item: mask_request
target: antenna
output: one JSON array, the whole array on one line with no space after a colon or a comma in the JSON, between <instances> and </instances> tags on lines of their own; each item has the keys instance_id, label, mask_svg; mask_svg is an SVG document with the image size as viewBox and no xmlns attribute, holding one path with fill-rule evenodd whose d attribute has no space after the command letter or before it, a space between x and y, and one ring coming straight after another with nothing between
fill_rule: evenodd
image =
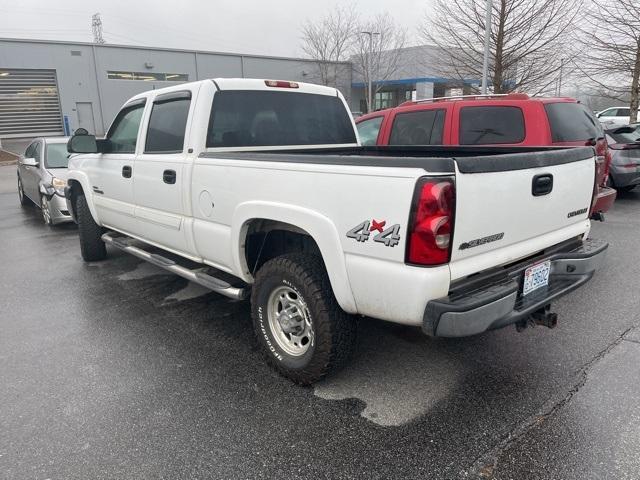
<instances>
[{"instance_id":1,"label":"antenna","mask_svg":"<svg viewBox=\"0 0 640 480\"><path fill-rule=\"evenodd\" d=\"M99 44L104 44L105 42L104 37L103 39L102 21L99 13L95 13L92 17L92 25L93 39L94 43Z\"/></svg>"}]
</instances>

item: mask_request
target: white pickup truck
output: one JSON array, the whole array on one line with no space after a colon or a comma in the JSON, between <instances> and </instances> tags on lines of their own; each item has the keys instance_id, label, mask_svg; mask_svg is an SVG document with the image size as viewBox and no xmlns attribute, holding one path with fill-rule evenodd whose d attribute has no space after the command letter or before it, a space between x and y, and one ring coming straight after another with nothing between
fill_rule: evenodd
<instances>
[{"instance_id":1,"label":"white pickup truck","mask_svg":"<svg viewBox=\"0 0 640 480\"><path fill-rule=\"evenodd\" d=\"M96 261L106 258L105 242L236 300L250 295L255 332L269 362L290 379L304 385L318 380L346 361L355 344L356 314L423 328L428 335L452 337L472 335L511 324L521 327L534 323L554 326L556 318L549 310L550 302L588 281L605 256L607 244L588 239L595 173L595 154L592 148L548 149L437 147L361 147L345 101L337 89L294 82L246 79L217 79L189 83L137 95L124 105L103 140L79 131L69 141L69 180L65 193L70 211L78 223L83 260Z\"/></svg>"}]
</instances>

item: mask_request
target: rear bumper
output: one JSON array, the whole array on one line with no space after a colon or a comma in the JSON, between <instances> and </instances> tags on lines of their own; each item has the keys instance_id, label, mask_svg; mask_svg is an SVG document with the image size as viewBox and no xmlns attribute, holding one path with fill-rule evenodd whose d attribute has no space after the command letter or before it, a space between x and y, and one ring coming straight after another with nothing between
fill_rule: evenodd
<instances>
[{"instance_id":1,"label":"rear bumper","mask_svg":"<svg viewBox=\"0 0 640 480\"><path fill-rule=\"evenodd\" d=\"M615 169L612 167L610 174L613 178L613 180L615 187L621 187L634 186L640 184L640 170L636 171L629 171L629 169L617 168Z\"/></svg>"},{"instance_id":2,"label":"rear bumper","mask_svg":"<svg viewBox=\"0 0 640 480\"><path fill-rule=\"evenodd\" d=\"M613 204L616 198L617 193L614 188L604 187L600 186L599 189L596 202L593 211L594 213L603 212L603 213L609 211Z\"/></svg>"},{"instance_id":3,"label":"rear bumper","mask_svg":"<svg viewBox=\"0 0 640 480\"><path fill-rule=\"evenodd\" d=\"M460 337L478 334L488 330L500 328L527 318L534 312L587 282L604 260L608 246L605 242L589 239L565 252L560 252L527 261L513 267L501 274L495 275L479 285L477 281L467 287L462 286L446 297L430 301L427 305L423 319L423 330L429 335L447 337ZM523 272L529 266L547 260L551 260L551 269L548 286L535 291L526 296L521 295Z\"/></svg>"}]
</instances>

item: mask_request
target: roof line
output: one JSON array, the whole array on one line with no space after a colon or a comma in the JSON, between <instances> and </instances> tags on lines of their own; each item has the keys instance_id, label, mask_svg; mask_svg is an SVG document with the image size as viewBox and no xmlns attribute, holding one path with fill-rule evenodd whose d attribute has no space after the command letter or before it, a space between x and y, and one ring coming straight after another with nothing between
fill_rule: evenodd
<instances>
[{"instance_id":1,"label":"roof line","mask_svg":"<svg viewBox=\"0 0 640 480\"><path fill-rule=\"evenodd\" d=\"M231 52L226 52L206 50L172 48L141 46L122 44L112 44L108 43L102 44L87 42L35 39L27 38L14 38L0 37L0 42L9 42L40 43L50 44L86 46L98 48L117 48L143 50L177 52L199 54L208 54L224 56L232 56L250 58L273 59L315 63L316 60L308 58L277 56ZM345 61L340 62L324 62L341 65L351 65L353 62Z\"/></svg>"}]
</instances>

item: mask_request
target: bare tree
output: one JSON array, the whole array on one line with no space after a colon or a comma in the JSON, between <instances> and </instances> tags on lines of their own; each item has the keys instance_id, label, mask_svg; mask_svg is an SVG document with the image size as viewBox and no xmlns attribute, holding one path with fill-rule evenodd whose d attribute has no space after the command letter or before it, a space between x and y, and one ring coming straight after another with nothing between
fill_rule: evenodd
<instances>
[{"instance_id":1,"label":"bare tree","mask_svg":"<svg viewBox=\"0 0 640 480\"><path fill-rule=\"evenodd\" d=\"M632 122L638 121L638 109L640 98L640 17L638 0L592 0L579 35L581 47L577 56L576 67L607 96L623 101L629 100Z\"/></svg>"},{"instance_id":2,"label":"bare tree","mask_svg":"<svg viewBox=\"0 0 640 480\"><path fill-rule=\"evenodd\" d=\"M494 0L491 14L490 39L489 84L493 86L493 93L503 93L526 90L533 94L551 90L556 82L561 68L565 42L580 11L583 0ZM486 0L434 0L434 6L420 32L425 41L440 47L446 57L444 66L440 67L440 72L450 78L460 80L479 80L482 75L485 27Z\"/></svg>"},{"instance_id":3,"label":"bare tree","mask_svg":"<svg viewBox=\"0 0 640 480\"><path fill-rule=\"evenodd\" d=\"M316 61L318 72L317 81L323 85L336 86L339 67L336 62L347 61L352 49L358 25L359 19L353 4L346 6L340 6L323 19L316 23L308 21L302 27L302 49L305 54Z\"/></svg>"},{"instance_id":4,"label":"bare tree","mask_svg":"<svg viewBox=\"0 0 640 480\"><path fill-rule=\"evenodd\" d=\"M365 86L365 97L367 104L367 111L372 111L372 105L368 104L369 93L368 88L370 77L372 86L372 96L375 100L375 96L383 87L385 81L391 79L398 71L402 62L402 50L406 43L407 33L405 29L397 25L388 14L381 14L370 20L361 22L358 29L358 34L354 43L354 52L352 58L354 72L363 78ZM371 35L367 35L362 32L370 32Z\"/></svg>"}]
</instances>

